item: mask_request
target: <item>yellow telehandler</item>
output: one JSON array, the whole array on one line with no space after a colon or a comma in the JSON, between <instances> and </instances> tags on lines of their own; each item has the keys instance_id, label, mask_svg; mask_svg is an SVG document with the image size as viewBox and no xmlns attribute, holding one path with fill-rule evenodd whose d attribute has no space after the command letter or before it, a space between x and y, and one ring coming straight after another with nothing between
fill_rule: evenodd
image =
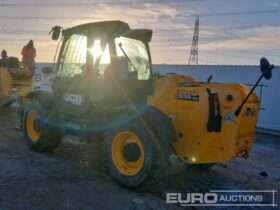
<instances>
[{"instance_id":1,"label":"yellow telehandler","mask_svg":"<svg viewBox=\"0 0 280 210\"><path fill-rule=\"evenodd\" d=\"M62 43L55 71L50 68L44 70L53 71L55 75L51 92L41 91L32 91L26 97L31 101L24 105L22 116L23 130L26 144L35 152L49 152L57 147L62 137L67 134L75 135L94 143L96 136L103 139L107 167L113 179L127 187L139 187L152 177L166 169L169 158L175 155L183 162L200 166L205 166L230 160L236 157L248 157L253 143L259 111L259 99L252 89L242 84L230 84L203 82L198 82L191 77L175 74L168 74L164 76L153 76L149 45L152 35L152 31L147 29L131 29L128 24L121 21L106 21L81 25L66 29L57 26L53 28L52 38L57 41L62 33ZM263 77L270 79L273 66L263 57L261 63L262 74L256 85Z\"/></svg>"}]
</instances>

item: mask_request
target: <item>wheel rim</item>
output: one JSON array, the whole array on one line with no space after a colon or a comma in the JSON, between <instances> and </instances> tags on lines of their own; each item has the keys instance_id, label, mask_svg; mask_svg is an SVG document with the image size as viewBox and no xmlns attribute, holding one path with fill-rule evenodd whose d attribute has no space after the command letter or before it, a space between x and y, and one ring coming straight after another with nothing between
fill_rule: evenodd
<instances>
[{"instance_id":1,"label":"wheel rim","mask_svg":"<svg viewBox=\"0 0 280 210\"><path fill-rule=\"evenodd\" d=\"M27 126L27 130L29 137L33 142L37 142L39 139L41 135L41 126L40 115L38 111L33 109L28 113L27 119L27 123L26 121Z\"/></svg>"},{"instance_id":2,"label":"wheel rim","mask_svg":"<svg viewBox=\"0 0 280 210\"><path fill-rule=\"evenodd\" d=\"M134 134L130 132L122 132L118 134L117 134L113 140L111 149L111 153L114 164L119 171L123 174L128 176L132 176L137 174L142 168L144 163L144 149L143 145L138 137ZM125 147L127 151L128 146L133 144L134 149L137 146L139 152L139 156L138 154L131 159L127 158L125 154L124 155ZM137 157L136 159L134 158Z\"/></svg>"}]
</instances>

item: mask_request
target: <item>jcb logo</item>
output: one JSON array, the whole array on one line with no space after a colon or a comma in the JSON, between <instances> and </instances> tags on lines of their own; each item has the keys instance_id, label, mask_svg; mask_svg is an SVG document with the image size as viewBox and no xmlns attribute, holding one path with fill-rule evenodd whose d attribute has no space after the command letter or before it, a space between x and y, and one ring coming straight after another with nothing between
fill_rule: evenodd
<instances>
[{"instance_id":1,"label":"jcb logo","mask_svg":"<svg viewBox=\"0 0 280 210\"><path fill-rule=\"evenodd\" d=\"M82 101L82 99L81 95L74 94L70 94L69 93L65 94L65 100L66 102L70 102L75 105L81 105Z\"/></svg>"}]
</instances>

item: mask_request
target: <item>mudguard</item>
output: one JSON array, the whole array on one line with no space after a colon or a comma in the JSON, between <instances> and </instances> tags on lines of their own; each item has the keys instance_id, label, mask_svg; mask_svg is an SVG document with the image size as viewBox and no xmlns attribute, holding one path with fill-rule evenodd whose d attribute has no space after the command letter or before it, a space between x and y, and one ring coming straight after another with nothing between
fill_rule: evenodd
<instances>
[{"instance_id":1,"label":"mudguard","mask_svg":"<svg viewBox=\"0 0 280 210\"><path fill-rule=\"evenodd\" d=\"M33 91L27 94L26 98L33 100L35 99L39 101L46 109L50 110L54 109L57 105L57 101L55 100L55 96L51 93L46 91L40 90L35 90L37 91Z\"/></svg>"},{"instance_id":2,"label":"mudguard","mask_svg":"<svg viewBox=\"0 0 280 210\"><path fill-rule=\"evenodd\" d=\"M50 111L56 108L56 103L55 98L53 94L49 92L40 90L35 90L37 91L31 91L24 97L31 100L37 100L41 103L43 107ZM23 118L26 104L20 103L17 112L19 117L20 125L20 129L24 128L23 127Z\"/></svg>"},{"instance_id":3,"label":"mudguard","mask_svg":"<svg viewBox=\"0 0 280 210\"><path fill-rule=\"evenodd\" d=\"M130 120L137 117L138 118L143 122L147 124L147 129L149 129L149 125L150 126L152 130L156 132L159 138L158 138L164 146L165 145L171 151L173 151L171 145L171 143L177 140L177 134L171 120L162 112L156 108L145 104L141 104L133 107L124 105L124 106L119 107L115 107L118 112L120 117L123 119L123 116L129 116Z\"/></svg>"},{"instance_id":4,"label":"mudguard","mask_svg":"<svg viewBox=\"0 0 280 210\"><path fill-rule=\"evenodd\" d=\"M143 114L144 118L148 120L157 132L162 140L166 143L170 144L175 141L177 140L177 134L175 129L170 118L163 113L163 112L156 108L151 106L148 106L148 108L146 112Z\"/></svg>"}]
</instances>

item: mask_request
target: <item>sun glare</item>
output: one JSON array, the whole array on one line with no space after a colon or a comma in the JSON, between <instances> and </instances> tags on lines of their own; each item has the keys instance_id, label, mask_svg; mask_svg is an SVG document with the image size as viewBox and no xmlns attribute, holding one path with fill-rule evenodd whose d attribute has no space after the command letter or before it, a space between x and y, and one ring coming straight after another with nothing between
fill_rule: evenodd
<instances>
[{"instance_id":1,"label":"sun glare","mask_svg":"<svg viewBox=\"0 0 280 210\"><path fill-rule=\"evenodd\" d=\"M95 63L97 58L100 56L102 56L100 63L101 64L106 64L110 63L110 56L108 44L107 44L103 53L103 56L102 53L101 44L100 40L95 40L94 43L93 47L89 49L88 49L93 56L94 62Z\"/></svg>"}]
</instances>

